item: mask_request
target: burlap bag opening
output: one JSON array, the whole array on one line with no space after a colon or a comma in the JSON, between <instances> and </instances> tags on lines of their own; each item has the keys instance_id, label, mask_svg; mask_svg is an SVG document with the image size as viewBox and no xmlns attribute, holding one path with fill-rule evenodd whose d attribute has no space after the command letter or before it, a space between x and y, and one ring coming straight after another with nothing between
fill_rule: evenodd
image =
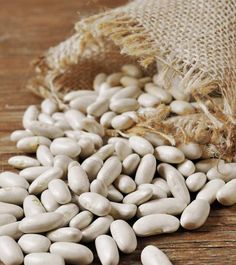
<instances>
[{"instance_id":1,"label":"burlap bag opening","mask_svg":"<svg viewBox=\"0 0 236 265\"><path fill-rule=\"evenodd\" d=\"M236 151L236 122L235 117L236 109L236 0L137 0L126 5L79 21L75 26L75 34L57 46L49 49L35 64L36 73L29 83L29 88L42 97L52 96L59 100L66 91L72 89L91 89L93 79L96 73L101 72L109 73L116 71L126 62L134 62L142 65L147 74L152 74L158 65L163 86L167 89L179 89L192 96L201 106L201 112L190 115L169 117L169 109L164 104L158 107L155 115L147 117L140 117L140 122L125 134L143 134L151 131L165 136L175 145L183 142L194 141L204 145L206 151L213 156L231 160Z\"/></svg>"}]
</instances>

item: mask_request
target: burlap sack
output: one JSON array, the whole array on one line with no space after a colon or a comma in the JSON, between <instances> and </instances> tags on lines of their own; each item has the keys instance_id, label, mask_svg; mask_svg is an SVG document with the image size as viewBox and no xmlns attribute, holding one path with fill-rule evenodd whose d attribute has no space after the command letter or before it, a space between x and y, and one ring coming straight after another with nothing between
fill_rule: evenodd
<instances>
[{"instance_id":1,"label":"burlap sack","mask_svg":"<svg viewBox=\"0 0 236 265\"><path fill-rule=\"evenodd\" d=\"M35 64L36 73L29 84L30 89L43 97L51 95L59 99L64 92L70 89L91 89L91 83L95 73L116 71L124 62L131 61L139 62L150 75L157 65L161 65L161 74L163 85L166 89L180 89L187 94L191 94L201 104L202 112L192 115L169 117L168 107L162 105L157 110L156 115L148 118L140 117L140 123L126 133L142 134L151 131L162 134L173 140L175 144L187 141L195 141L205 145L213 155L231 159L236 149L236 122L235 118L236 110L236 0L136 0L125 6L84 19L75 25L75 34L57 46L49 49Z\"/></svg>"}]
</instances>

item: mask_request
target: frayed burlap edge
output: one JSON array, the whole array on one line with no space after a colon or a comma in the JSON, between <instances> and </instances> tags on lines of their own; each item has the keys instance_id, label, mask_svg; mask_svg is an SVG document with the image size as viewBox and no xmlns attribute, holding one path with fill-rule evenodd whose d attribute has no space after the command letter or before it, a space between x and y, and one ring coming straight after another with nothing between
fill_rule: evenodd
<instances>
[{"instance_id":1,"label":"frayed burlap edge","mask_svg":"<svg viewBox=\"0 0 236 265\"><path fill-rule=\"evenodd\" d=\"M217 80L212 79L210 73L203 72L199 67L198 62L193 65L185 64L181 59L177 58L168 50L163 54L157 49L154 41L148 32L136 21L125 13L117 12L107 12L104 14L97 15L81 21L76 24L76 33L70 38L55 47L50 49L45 55L35 62L36 75L30 81L28 87L35 93L44 97L53 96L59 103L61 108L65 108L60 99L63 94L63 85L58 82L61 76L66 75L70 67L97 55L101 51L104 41L110 40L116 44L120 49L120 53L134 57L145 68L154 63L159 62L163 63L166 67L162 71L165 86L168 90L168 80L175 76L180 76L181 80L180 85L186 93L189 93L201 104L202 112L193 115L179 116L165 119L157 114L152 118L140 117L140 122L125 133L142 135L148 131L159 133L178 139L175 143L194 141L195 142L204 143L207 148L211 149L211 156L216 157L222 157L230 161L236 152L236 123L232 106L235 102L235 98L227 92L231 89ZM213 103L210 110L206 105L204 101L212 99L209 94L214 91L220 92L224 102L224 108L219 107Z\"/></svg>"}]
</instances>

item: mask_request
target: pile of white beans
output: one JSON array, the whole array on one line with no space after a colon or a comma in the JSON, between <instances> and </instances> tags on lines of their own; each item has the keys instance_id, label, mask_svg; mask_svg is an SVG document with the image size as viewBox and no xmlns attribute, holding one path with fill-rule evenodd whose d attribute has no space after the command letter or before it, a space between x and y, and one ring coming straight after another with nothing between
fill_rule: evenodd
<instances>
[{"instance_id":1,"label":"pile of white beans","mask_svg":"<svg viewBox=\"0 0 236 265\"><path fill-rule=\"evenodd\" d=\"M0 260L6 265L35 265L92 264L94 257L93 253L85 244L94 241L98 257L102 265L115 265L119 263L119 253L133 253L137 247L137 237L145 237L165 233L172 233L178 230L180 226L188 230L197 229L205 223L210 211L210 205L216 200L227 207L236 203L236 163L226 163L222 160L203 157L201 145L194 143L183 144L176 147L171 145L166 139L155 133L148 133L142 137L134 135L107 138L106 129L121 131L130 128L138 122L138 116L153 112L160 103L169 105L173 116L195 113L198 105L180 91L168 92L160 86L158 73L152 79L144 76L135 65L124 65L119 73L107 75L103 73L97 75L94 80L93 90L79 90L70 92L64 96L64 103L69 107L61 112L53 99L45 99L41 104L41 108L32 105L28 107L23 116L23 130L17 130L11 134L11 140L15 142L18 150L28 154L17 155L10 158L9 164L20 171L17 173L8 171L0 173ZM142 252L141 261L143 265L171 265L170 259L156 246L146 246Z\"/></svg>"}]
</instances>

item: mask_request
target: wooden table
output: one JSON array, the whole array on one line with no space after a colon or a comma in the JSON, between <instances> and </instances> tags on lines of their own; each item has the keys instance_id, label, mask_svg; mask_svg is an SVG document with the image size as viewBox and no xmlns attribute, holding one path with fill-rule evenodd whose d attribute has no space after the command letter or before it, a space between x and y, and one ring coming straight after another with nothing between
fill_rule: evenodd
<instances>
[{"instance_id":1,"label":"wooden table","mask_svg":"<svg viewBox=\"0 0 236 265\"><path fill-rule=\"evenodd\" d=\"M41 101L36 97L26 90L25 85L29 76L30 62L50 46L54 45L68 37L72 32L74 22L78 20L79 16L86 16L93 13L96 10L101 10L122 4L127 0L117 0L113 1L105 0L71 0L67 1L61 0L0 0L0 168L3 170L11 168L7 165L7 159L17 151L13 143L9 142L9 135L12 131L21 127L21 117L24 110L29 104L37 104ZM140 264L140 252L146 245L151 244L158 246L167 253L175 265L188 265L193 264L204 265L208 265L212 264L217 265L236 265L236 206L228 208L224 208L215 204L209 218L205 226L199 230L191 232L181 231L168 235L163 235L139 240L139 245L137 250L131 255L122 255L120 264ZM93 264L99 264L97 258Z\"/></svg>"}]
</instances>

